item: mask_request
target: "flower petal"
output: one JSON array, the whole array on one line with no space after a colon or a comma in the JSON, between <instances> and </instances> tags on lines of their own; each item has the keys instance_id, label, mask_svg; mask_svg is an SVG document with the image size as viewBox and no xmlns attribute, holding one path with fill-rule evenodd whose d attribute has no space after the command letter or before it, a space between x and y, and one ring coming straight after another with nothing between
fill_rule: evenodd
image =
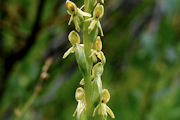
<instances>
[{"instance_id":1,"label":"flower petal","mask_svg":"<svg viewBox=\"0 0 180 120\"><path fill-rule=\"evenodd\" d=\"M69 54L74 53L74 47L69 48L64 54L63 57L64 60Z\"/></svg>"},{"instance_id":2,"label":"flower petal","mask_svg":"<svg viewBox=\"0 0 180 120\"><path fill-rule=\"evenodd\" d=\"M69 26L73 20L73 16L72 14L68 23Z\"/></svg>"},{"instance_id":3,"label":"flower petal","mask_svg":"<svg viewBox=\"0 0 180 120\"><path fill-rule=\"evenodd\" d=\"M110 108L106 105L106 109L109 115L113 118L115 118L114 114Z\"/></svg>"},{"instance_id":4,"label":"flower petal","mask_svg":"<svg viewBox=\"0 0 180 120\"><path fill-rule=\"evenodd\" d=\"M78 12L79 15L84 16L91 17L91 14L83 11L81 9L77 8Z\"/></svg>"},{"instance_id":5,"label":"flower petal","mask_svg":"<svg viewBox=\"0 0 180 120\"><path fill-rule=\"evenodd\" d=\"M104 36L103 31L101 25L99 20L97 24L98 24L99 31L100 29L101 36Z\"/></svg>"}]
</instances>

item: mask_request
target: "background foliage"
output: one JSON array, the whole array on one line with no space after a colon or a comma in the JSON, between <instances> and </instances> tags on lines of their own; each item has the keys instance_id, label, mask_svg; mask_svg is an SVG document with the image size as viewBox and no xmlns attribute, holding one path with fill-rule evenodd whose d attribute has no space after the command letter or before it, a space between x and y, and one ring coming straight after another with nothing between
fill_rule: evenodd
<instances>
[{"instance_id":1,"label":"background foliage","mask_svg":"<svg viewBox=\"0 0 180 120\"><path fill-rule=\"evenodd\" d=\"M112 98L108 104L115 114L117 120L180 120L180 53L180 0L105 0L105 15L102 21L105 37L102 38L103 42L103 50L106 56L107 60L104 73L102 77L104 87L109 89ZM32 101L24 112L23 120L73 120L72 115L76 107L76 102L74 96L75 91L82 77L77 67L74 56L70 55L67 60L62 60L63 53L68 49L70 45L67 39L67 35L74 26L67 26L69 16L66 13L64 0L0 0L0 120L12 120L16 118L31 98L38 83L41 82L40 76L42 68L47 58L53 58L52 66L48 69L49 77L42 82L42 87L41 91ZM83 4L81 0L73 0L80 6Z\"/></svg>"}]
</instances>

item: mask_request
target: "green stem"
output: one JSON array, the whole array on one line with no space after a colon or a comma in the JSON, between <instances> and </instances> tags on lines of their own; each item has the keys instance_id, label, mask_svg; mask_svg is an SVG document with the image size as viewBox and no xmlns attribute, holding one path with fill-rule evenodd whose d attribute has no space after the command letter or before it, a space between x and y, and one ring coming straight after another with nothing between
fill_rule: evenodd
<instances>
[{"instance_id":1,"label":"green stem","mask_svg":"<svg viewBox=\"0 0 180 120\"><path fill-rule=\"evenodd\" d=\"M87 120L91 120L93 119L92 116L93 111L94 107L93 106L93 102L91 98L92 98L92 92L91 75L91 71L93 64L92 59L89 57L91 53L91 50L93 43L96 39L98 33L98 29L96 25L95 29L89 34L88 31L88 29L90 22L85 22L83 28L83 40L85 53L86 59L88 63L88 67L86 75L84 77L85 83L84 88L86 92L86 103L87 101L86 106L87 104L86 108L86 112ZM88 0L84 0L85 10L85 11L90 13L93 9L93 4Z\"/></svg>"}]
</instances>

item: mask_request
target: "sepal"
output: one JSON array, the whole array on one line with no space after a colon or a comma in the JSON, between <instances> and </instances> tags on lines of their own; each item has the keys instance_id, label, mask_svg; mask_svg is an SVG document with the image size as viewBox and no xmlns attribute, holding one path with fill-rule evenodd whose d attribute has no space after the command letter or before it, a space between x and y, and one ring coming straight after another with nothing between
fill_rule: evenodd
<instances>
[{"instance_id":1,"label":"sepal","mask_svg":"<svg viewBox=\"0 0 180 120\"><path fill-rule=\"evenodd\" d=\"M83 88L81 87L80 87L76 89L75 97L77 101L80 100L84 100L85 96L85 92Z\"/></svg>"},{"instance_id":2,"label":"sepal","mask_svg":"<svg viewBox=\"0 0 180 120\"><path fill-rule=\"evenodd\" d=\"M77 10L77 8L76 4L71 1L67 0L66 3L66 9L69 15L70 14L71 15L76 14Z\"/></svg>"},{"instance_id":3,"label":"sepal","mask_svg":"<svg viewBox=\"0 0 180 120\"><path fill-rule=\"evenodd\" d=\"M100 62L99 62L95 65L94 66L92 70L92 75L95 76L101 76L103 72L104 68L103 69L103 64Z\"/></svg>"},{"instance_id":4,"label":"sepal","mask_svg":"<svg viewBox=\"0 0 180 120\"><path fill-rule=\"evenodd\" d=\"M102 92L102 96L101 101L102 103L106 103L109 102L110 98L110 94L108 90L107 89L103 89Z\"/></svg>"},{"instance_id":5,"label":"sepal","mask_svg":"<svg viewBox=\"0 0 180 120\"><path fill-rule=\"evenodd\" d=\"M103 5L100 5L100 3L98 3L95 8L93 13L93 17L96 19L98 19L102 18L102 17L104 14L104 9Z\"/></svg>"},{"instance_id":6,"label":"sepal","mask_svg":"<svg viewBox=\"0 0 180 120\"><path fill-rule=\"evenodd\" d=\"M74 31L71 31L68 37L69 40L72 46L73 46L77 43L78 44L80 44L80 37L78 33L73 30Z\"/></svg>"}]
</instances>

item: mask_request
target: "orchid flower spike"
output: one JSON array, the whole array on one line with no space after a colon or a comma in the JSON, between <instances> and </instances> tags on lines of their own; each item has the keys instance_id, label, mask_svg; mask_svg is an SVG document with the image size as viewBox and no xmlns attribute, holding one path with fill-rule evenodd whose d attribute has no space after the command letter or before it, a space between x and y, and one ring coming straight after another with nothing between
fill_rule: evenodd
<instances>
[{"instance_id":1,"label":"orchid flower spike","mask_svg":"<svg viewBox=\"0 0 180 120\"><path fill-rule=\"evenodd\" d=\"M107 89L103 89L102 91L102 95L101 100L100 102L94 110L93 115L94 117L96 114L103 117L105 119L103 120L107 120L107 116L108 114L113 118L115 118L114 113L112 111L106 104L109 100L110 98L110 94L108 90Z\"/></svg>"},{"instance_id":2,"label":"orchid flower spike","mask_svg":"<svg viewBox=\"0 0 180 120\"><path fill-rule=\"evenodd\" d=\"M91 33L91 32L95 27L97 25L101 33L101 36L104 36L103 32L99 19L101 19L104 14L104 9L103 5L100 5L100 3L98 3L95 8L93 14L93 18L90 18L85 21L91 21L90 26L88 28L88 32Z\"/></svg>"},{"instance_id":3,"label":"orchid flower spike","mask_svg":"<svg viewBox=\"0 0 180 120\"><path fill-rule=\"evenodd\" d=\"M71 1L67 0L66 3L66 7L67 13L71 16L69 21L68 25L70 25L72 21L74 22L76 30L79 32L80 30L80 26L81 20L85 19L82 17L84 16L91 17L91 14L85 12L80 9L76 6L76 4Z\"/></svg>"}]
</instances>

